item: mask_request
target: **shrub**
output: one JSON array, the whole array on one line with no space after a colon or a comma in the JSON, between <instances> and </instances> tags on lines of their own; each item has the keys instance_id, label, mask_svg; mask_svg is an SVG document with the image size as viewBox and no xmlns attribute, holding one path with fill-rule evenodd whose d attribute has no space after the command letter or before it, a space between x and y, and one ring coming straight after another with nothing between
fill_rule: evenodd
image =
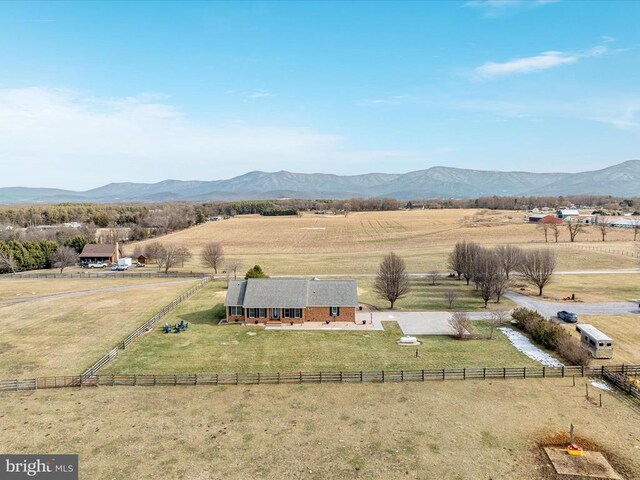
<instances>
[{"instance_id":1,"label":"shrub","mask_svg":"<svg viewBox=\"0 0 640 480\"><path fill-rule=\"evenodd\" d=\"M555 351L567 361L573 364L586 366L590 363L591 359L589 352L569 333L557 324L547 320L537 312L524 308L518 308L513 311L512 316L517 322L517 327L531 335L532 339L543 347L550 350Z\"/></svg>"}]
</instances>

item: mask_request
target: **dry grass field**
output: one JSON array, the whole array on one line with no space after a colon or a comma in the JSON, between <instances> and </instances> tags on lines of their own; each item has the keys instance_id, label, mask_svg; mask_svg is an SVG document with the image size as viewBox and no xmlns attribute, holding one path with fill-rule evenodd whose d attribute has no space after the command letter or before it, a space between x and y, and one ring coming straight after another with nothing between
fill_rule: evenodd
<instances>
[{"instance_id":1,"label":"dry grass field","mask_svg":"<svg viewBox=\"0 0 640 480\"><path fill-rule=\"evenodd\" d=\"M173 280L161 281L157 279L143 280L102 279L90 282L58 279L38 280L2 280L3 298L16 297L16 292L22 292L26 295L46 295L50 292L61 293L71 293L77 289L98 288L95 292L80 295L62 296L50 298L32 298L22 303L0 302L0 378L5 379L50 375L79 374L129 333L196 282L195 280Z\"/></svg>"},{"instance_id":2,"label":"dry grass field","mask_svg":"<svg viewBox=\"0 0 640 480\"><path fill-rule=\"evenodd\" d=\"M266 217L255 215L245 215L222 221L208 223L162 237L159 241L187 246L195 256L182 270L203 271L199 255L204 245L212 241L221 242L229 259L240 259L246 268L258 263L271 273L327 274L374 273L382 256L392 250L401 254L407 261L409 271L418 272L446 268L446 256L453 244L460 239L472 240L484 245L493 245L506 242L527 245L539 245L545 240L538 226L524 222L524 212L453 209L379 212L355 212L345 216L330 216L306 214L301 217ZM591 249L553 245L559 252L561 269L633 268L638 262L624 254L634 251L631 246L632 232L617 229L611 231L603 247L595 243L599 238L596 229L588 228L577 239ZM128 244L127 252L132 253L136 246L143 246L155 240ZM568 234L563 227L560 242L568 242ZM614 247L617 253L609 253Z\"/></svg>"},{"instance_id":3,"label":"dry grass field","mask_svg":"<svg viewBox=\"0 0 640 480\"><path fill-rule=\"evenodd\" d=\"M626 480L640 479L640 424L637 413L611 393L604 392L602 409L585 399L583 378L573 388L571 379L534 379L506 381L458 381L393 384L224 387L107 387L37 391L23 394L0 394L2 425L0 432L0 451L11 453L79 453L80 478L124 480L303 479L317 480L368 479L428 479L467 480L488 479L559 480L540 448L540 444L566 442L570 422L576 425L579 442L595 444Z\"/></svg>"},{"instance_id":4,"label":"dry grass field","mask_svg":"<svg viewBox=\"0 0 640 480\"><path fill-rule=\"evenodd\" d=\"M22 301L44 296L73 292L84 292L125 287L127 286L136 287L143 285L159 284L176 281L176 279L166 278L135 279L123 278L106 278L80 279L20 279L0 278L0 304L5 303Z\"/></svg>"},{"instance_id":5,"label":"dry grass field","mask_svg":"<svg viewBox=\"0 0 640 480\"><path fill-rule=\"evenodd\" d=\"M580 323L591 324L613 339L614 341L614 357L610 360L595 360L594 364L605 364L609 363L618 364L640 364L640 315L580 315ZM565 323L564 327L571 331L578 340L580 336L575 330L575 325L566 325Z\"/></svg>"},{"instance_id":6,"label":"dry grass field","mask_svg":"<svg viewBox=\"0 0 640 480\"><path fill-rule=\"evenodd\" d=\"M588 274L556 275L552 277L552 281L545 287L542 299L552 301L561 300L575 294L577 301L582 302L631 301L640 303L640 273L625 273L623 274ZM525 284L520 280L516 280L516 291L539 298L537 289ZM521 286L526 290L520 290Z\"/></svg>"}]
</instances>

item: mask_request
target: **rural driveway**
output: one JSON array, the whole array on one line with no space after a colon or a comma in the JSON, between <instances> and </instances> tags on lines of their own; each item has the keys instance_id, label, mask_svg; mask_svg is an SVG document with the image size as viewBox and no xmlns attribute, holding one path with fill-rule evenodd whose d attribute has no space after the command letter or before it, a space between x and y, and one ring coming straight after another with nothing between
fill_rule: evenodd
<instances>
[{"instance_id":1,"label":"rural driveway","mask_svg":"<svg viewBox=\"0 0 640 480\"><path fill-rule=\"evenodd\" d=\"M590 315L610 315L633 314L640 314L640 309L638 303L630 302L599 302L587 303L553 302L537 299L533 297L527 296L514 292L508 292L504 295L521 307L536 310L545 317L555 317L558 311L567 310L577 314Z\"/></svg>"},{"instance_id":2,"label":"rural driveway","mask_svg":"<svg viewBox=\"0 0 640 480\"><path fill-rule=\"evenodd\" d=\"M375 311L371 312L356 313L356 318L358 322L365 320L368 322L372 322L375 328L381 330L383 321L393 321L397 322L404 335L451 335L455 333L449 324L450 312L403 312ZM471 320L480 320L488 318L490 314L486 312L469 312L469 316Z\"/></svg>"}]
</instances>

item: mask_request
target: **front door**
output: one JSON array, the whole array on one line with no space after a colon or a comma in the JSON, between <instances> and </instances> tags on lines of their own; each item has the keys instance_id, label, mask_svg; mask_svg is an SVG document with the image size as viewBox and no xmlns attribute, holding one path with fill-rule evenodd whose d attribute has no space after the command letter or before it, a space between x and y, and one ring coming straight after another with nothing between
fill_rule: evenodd
<instances>
[{"instance_id":1,"label":"front door","mask_svg":"<svg viewBox=\"0 0 640 480\"><path fill-rule=\"evenodd\" d=\"M280 309L278 308L272 308L271 311L271 318L274 319L279 319L280 317Z\"/></svg>"}]
</instances>

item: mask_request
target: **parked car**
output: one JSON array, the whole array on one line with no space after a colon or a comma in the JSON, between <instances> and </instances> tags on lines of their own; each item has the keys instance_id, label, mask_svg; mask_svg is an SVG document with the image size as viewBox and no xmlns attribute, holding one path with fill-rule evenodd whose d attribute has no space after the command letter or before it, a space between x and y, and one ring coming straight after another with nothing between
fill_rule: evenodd
<instances>
[{"instance_id":1,"label":"parked car","mask_svg":"<svg viewBox=\"0 0 640 480\"><path fill-rule=\"evenodd\" d=\"M106 263L102 262L98 262L96 263L92 263L88 264L88 268L106 268L108 265Z\"/></svg>"},{"instance_id":2,"label":"parked car","mask_svg":"<svg viewBox=\"0 0 640 480\"><path fill-rule=\"evenodd\" d=\"M115 265L110 269L113 271L124 271L128 269L128 266L124 265Z\"/></svg>"},{"instance_id":3,"label":"parked car","mask_svg":"<svg viewBox=\"0 0 640 480\"><path fill-rule=\"evenodd\" d=\"M566 311L560 311L556 314L559 319L569 323L577 323L578 321L578 317L575 313Z\"/></svg>"}]
</instances>

